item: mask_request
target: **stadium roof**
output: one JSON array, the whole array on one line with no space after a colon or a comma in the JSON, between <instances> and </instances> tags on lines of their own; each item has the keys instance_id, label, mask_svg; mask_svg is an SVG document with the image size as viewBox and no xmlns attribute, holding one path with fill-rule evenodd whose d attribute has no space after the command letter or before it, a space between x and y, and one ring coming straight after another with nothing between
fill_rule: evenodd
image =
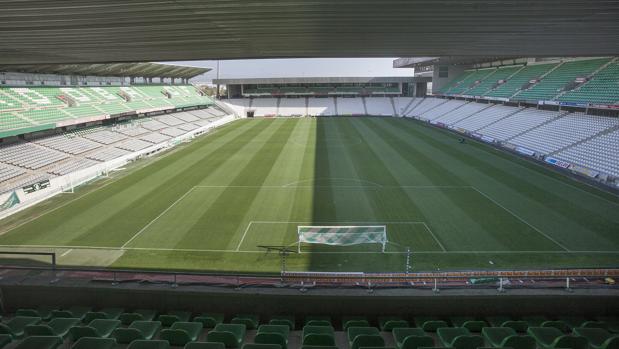
<instances>
[{"instance_id":1,"label":"stadium roof","mask_svg":"<svg viewBox=\"0 0 619 349\"><path fill-rule=\"evenodd\" d=\"M206 73L212 69L206 68L156 63L115 63L113 64L52 64L30 65L0 65L0 71L6 71L15 72L70 75L97 76L143 77L185 78L191 78Z\"/></svg>"},{"instance_id":2,"label":"stadium roof","mask_svg":"<svg viewBox=\"0 0 619 349\"><path fill-rule=\"evenodd\" d=\"M477 56L578 56L619 54L619 7L616 0L305 0L77 0L65 1L24 0L0 2L0 42L0 64L115 62L274 57L356 57Z\"/></svg>"},{"instance_id":3,"label":"stadium roof","mask_svg":"<svg viewBox=\"0 0 619 349\"><path fill-rule=\"evenodd\" d=\"M411 83L419 81L419 77L293 77L289 78L250 78L228 79L213 79L214 84L230 85L249 84L310 84L329 83L333 84L342 83ZM428 79L423 78L423 82Z\"/></svg>"}]
</instances>

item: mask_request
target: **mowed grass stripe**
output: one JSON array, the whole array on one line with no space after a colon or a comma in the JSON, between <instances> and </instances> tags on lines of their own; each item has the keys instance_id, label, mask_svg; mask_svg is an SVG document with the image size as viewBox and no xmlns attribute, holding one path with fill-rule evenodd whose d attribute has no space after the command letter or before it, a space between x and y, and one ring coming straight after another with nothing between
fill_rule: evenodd
<instances>
[{"instance_id":1,"label":"mowed grass stripe","mask_svg":"<svg viewBox=\"0 0 619 349\"><path fill-rule=\"evenodd\" d=\"M128 246L133 247L155 247L184 248L187 244L191 247L199 246L210 249L227 249L226 245L232 237L239 223L237 216L242 208L238 205L248 205L248 196L259 188L246 188L241 196L235 195L230 195L232 188L222 188L207 190L203 188L194 191L165 215L152 225ZM228 180L226 184L235 185L239 183L238 179L251 161L260 153L260 149L247 143L232 142L229 146L222 144L222 150L227 156L216 156L203 168L194 170L199 176L198 183L202 183L212 175L227 174ZM254 134L252 138L272 137L283 124L275 122L263 123L259 133ZM225 202L234 199L241 202L236 205ZM229 161L234 166L228 166Z\"/></svg>"},{"instance_id":2,"label":"mowed grass stripe","mask_svg":"<svg viewBox=\"0 0 619 349\"><path fill-rule=\"evenodd\" d=\"M457 250L468 249L472 251L485 250L548 250L561 249L563 248L520 220L476 191L472 188L440 188L430 193L408 189L409 194L423 202L422 208L430 218L430 225L449 250ZM386 142L407 161L423 168L435 168L428 175L428 179L438 185L444 181L465 184L464 179L459 178L446 164L437 163L435 159L409 148L410 134L397 128L384 128L385 124L374 120L369 120L372 124L372 129L375 133L370 136L377 139L375 144Z\"/></svg>"},{"instance_id":3,"label":"mowed grass stripe","mask_svg":"<svg viewBox=\"0 0 619 349\"><path fill-rule=\"evenodd\" d=\"M397 124L390 120L386 122L392 130L407 129L421 150L433 152L443 162L450 165L449 170L461 172L471 183L522 218L547 234L571 250L583 249L592 250L607 250L608 246L618 246L614 232L619 228L617 214L611 214L612 203L580 193L581 200L565 200L579 191L552 181L521 164L508 161L487 150L468 144L462 145L456 142L455 136L431 129L416 122L408 122L404 119L404 125ZM452 144L445 145L445 138L450 140ZM424 141L429 147L424 147L419 141ZM572 191L571 195L565 195L564 191ZM592 211L591 206L596 206L600 208ZM539 185L537 181L545 182L544 186Z\"/></svg>"}]
</instances>

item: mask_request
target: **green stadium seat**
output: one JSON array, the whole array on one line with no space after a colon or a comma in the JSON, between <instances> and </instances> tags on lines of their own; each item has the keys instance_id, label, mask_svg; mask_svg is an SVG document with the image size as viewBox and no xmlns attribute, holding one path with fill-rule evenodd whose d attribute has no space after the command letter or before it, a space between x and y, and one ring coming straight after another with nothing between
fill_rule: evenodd
<instances>
[{"instance_id":1,"label":"green stadium seat","mask_svg":"<svg viewBox=\"0 0 619 349\"><path fill-rule=\"evenodd\" d=\"M283 349L287 349L288 338L279 333L268 332L264 333L257 333L253 341L258 344L275 344L279 346ZM272 326L278 326L277 324Z\"/></svg>"},{"instance_id":2,"label":"green stadium seat","mask_svg":"<svg viewBox=\"0 0 619 349\"><path fill-rule=\"evenodd\" d=\"M586 338L581 336L568 335L553 327L528 327L527 333L535 339L541 349L553 349L557 348L574 349L586 349L588 346L588 342Z\"/></svg>"},{"instance_id":3,"label":"green stadium seat","mask_svg":"<svg viewBox=\"0 0 619 349\"><path fill-rule=\"evenodd\" d=\"M536 349L536 342L533 337L526 335L519 335L513 328L505 327L484 327L481 332L486 341L496 348L530 349Z\"/></svg>"},{"instance_id":4,"label":"green stadium seat","mask_svg":"<svg viewBox=\"0 0 619 349\"><path fill-rule=\"evenodd\" d=\"M346 330L350 327L370 327L370 324L366 317L360 316L343 316L342 319L342 327L343 331L348 331Z\"/></svg>"},{"instance_id":5,"label":"green stadium seat","mask_svg":"<svg viewBox=\"0 0 619 349\"><path fill-rule=\"evenodd\" d=\"M13 336L11 337L16 339L24 337L25 332L25 328L29 325L33 325L37 324L41 322L41 317L20 316L16 316L11 319L5 323L0 323L0 334L7 334Z\"/></svg>"},{"instance_id":6,"label":"green stadium seat","mask_svg":"<svg viewBox=\"0 0 619 349\"><path fill-rule=\"evenodd\" d=\"M120 315L125 311L121 308L105 308L95 312L90 312L86 313L83 321L86 323L90 323L93 319L118 319Z\"/></svg>"},{"instance_id":7,"label":"green stadium seat","mask_svg":"<svg viewBox=\"0 0 619 349\"><path fill-rule=\"evenodd\" d=\"M138 320L143 321L152 321L156 315L156 311L152 309L137 309L132 312L120 314L119 318L123 325L130 325L134 321Z\"/></svg>"},{"instance_id":8,"label":"green stadium seat","mask_svg":"<svg viewBox=\"0 0 619 349\"><path fill-rule=\"evenodd\" d=\"M251 330L257 328L259 324L259 316L254 314L236 314L238 315L234 316L230 322L232 324L243 324L245 325L247 330Z\"/></svg>"},{"instance_id":9,"label":"green stadium seat","mask_svg":"<svg viewBox=\"0 0 619 349\"><path fill-rule=\"evenodd\" d=\"M378 321L379 327L381 331L391 331L395 328L405 328L410 327L408 321L404 320L403 318L391 316L384 316L382 317L378 317Z\"/></svg>"},{"instance_id":10,"label":"green stadium seat","mask_svg":"<svg viewBox=\"0 0 619 349\"><path fill-rule=\"evenodd\" d=\"M225 345L223 343L211 342L190 342L185 345L184 349L225 349Z\"/></svg>"},{"instance_id":11,"label":"green stadium seat","mask_svg":"<svg viewBox=\"0 0 619 349\"><path fill-rule=\"evenodd\" d=\"M281 344L283 348L287 348L286 347L288 340L290 329L287 325L260 325L257 332L257 335L264 334L276 334L280 336L285 340L285 344ZM269 344L268 342L260 342L260 343ZM274 344L280 344L279 342ZM257 340L256 343L259 343Z\"/></svg>"},{"instance_id":12,"label":"green stadium seat","mask_svg":"<svg viewBox=\"0 0 619 349\"><path fill-rule=\"evenodd\" d=\"M535 315L531 316L524 316L520 319L527 322L529 327L541 327L544 322L549 321L547 317L539 315Z\"/></svg>"},{"instance_id":13,"label":"green stadium seat","mask_svg":"<svg viewBox=\"0 0 619 349\"><path fill-rule=\"evenodd\" d=\"M193 321L196 322L200 322L202 323L204 328L213 328L217 325L221 323L223 323L224 317L224 315L220 313L205 313L194 317Z\"/></svg>"},{"instance_id":14,"label":"green stadium seat","mask_svg":"<svg viewBox=\"0 0 619 349\"><path fill-rule=\"evenodd\" d=\"M246 344L241 348L246 349L283 349L277 344L266 344L248 343L250 344Z\"/></svg>"},{"instance_id":15,"label":"green stadium seat","mask_svg":"<svg viewBox=\"0 0 619 349\"><path fill-rule=\"evenodd\" d=\"M104 338L86 337L82 337L76 342L71 346L71 349L112 349L116 347L116 341L112 338Z\"/></svg>"},{"instance_id":16,"label":"green stadium seat","mask_svg":"<svg viewBox=\"0 0 619 349\"><path fill-rule=\"evenodd\" d=\"M163 329L160 334L160 338L166 340L173 346L183 346L188 343L192 341L196 341L201 332L203 328L203 324L200 322L176 322L168 329Z\"/></svg>"},{"instance_id":17,"label":"green stadium seat","mask_svg":"<svg viewBox=\"0 0 619 349\"><path fill-rule=\"evenodd\" d=\"M309 316L305 318L305 321L304 326L332 326L331 318L328 316Z\"/></svg>"},{"instance_id":18,"label":"green stadium seat","mask_svg":"<svg viewBox=\"0 0 619 349\"><path fill-rule=\"evenodd\" d=\"M188 322L191 316L191 312L185 311L170 311L165 314L160 314L157 320L161 322L163 327L169 327L176 322Z\"/></svg>"},{"instance_id":19,"label":"green stadium seat","mask_svg":"<svg viewBox=\"0 0 619 349\"><path fill-rule=\"evenodd\" d=\"M333 327L325 326L304 326L302 336L302 342L303 346L307 345L318 346L335 346L334 331Z\"/></svg>"},{"instance_id":20,"label":"green stadium seat","mask_svg":"<svg viewBox=\"0 0 619 349\"><path fill-rule=\"evenodd\" d=\"M162 340L136 340L132 342L127 346L127 349L169 349L170 345L168 341Z\"/></svg>"},{"instance_id":21,"label":"green stadium seat","mask_svg":"<svg viewBox=\"0 0 619 349\"><path fill-rule=\"evenodd\" d=\"M93 311L91 307L75 306L67 309L57 310L52 310L52 318L79 318L82 322L87 312Z\"/></svg>"},{"instance_id":22,"label":"green stadium seat","mask_svg":"<svg viewBox=\"0 0 619 349\"><path fill-rule=\"evenodd\" d=\"M527 331L528 325L527 321L518 320L514 320L509 317L503 316L493 316L489 317L486 317L486 320L491 327L508 327L513 329L517 332L521 333L525 333Z\"/></svg>"},{"instance_id":23,"label":"green stadium seat","mask_svg":"<svg viewBox=\"0 0 619 349\"><path fill-rule=\"evenodd\" d=\"M111 336L115 338L117 342L122 344L126 344L138 339L152 339L155 335L161 328L161 322L157 321L146 321L136 320L127 328L117 328L112 332Z\"/></svg>"},{"instance_id":24,"label":"green stadium seat","mask_svg":"<svg viewBox=\"0 0 619 349\"><path fill-rule=\"evenodd\" d=\"M63 340L59 337L55 336L32 336L26 338L19 343L14 349L55 349L59 347L63 344Z\"/></svg>"},{"instance_id":25,"label":"green stadium seat","mask_svg":"<svg viewBox=\"0 0 619 349\"><path fill-rule=\"evenodd\" d=\"M591 328L577 327L573 329L573 334L584 337L588 340L591 349L615 349L619 348L619 335L613 334L606 330L601 328Z\"/></svg>"},{"instance_id":26,"label":"green stadium seat","mask_svg":"<svg viewBox=\"0 0 619 349\"><path fill-rule=\"evenodd\" d=\"M565 333L567 333L571 331L571 327L564 322L559 320L550 320L548 321L544 321L541 325L541 327L553 327Z\"/></svg>"},{"instance_id":27,"label":"green stadium seat","mask_svg":"<svg viewBox=\"0 0 619 349\"><path fill-rule=\"evenodd\" d=\"M483 327L487 326L486 322L481 320L477 320L476 318L472 317L451 317L450 320L454 327L462 327L466 328L471 332L480 333Z\"/></svg>"},{"instance_id":28,"label":"green stadium seat","mask_svg":"<svg viewBox=\"0 0 619 349\"><path fill-rule=\"evenodd\" d=\"M349 343L350 344L357 336L362 335L380 335L380 333L378 329L374 327L349 327L346 332Z\"/></svg>"},{"instance_id":29,"label":"green stadium seat","mask_svg":"<svg viewBox=\"0 0 619 349\"><path fill-rule=\"evenodd\" d=\"M600 316L596 320L600 322L604 322L606 325L607 330L612 333L619 333L619 317Z\"/></svg>"},{"instance_id":30,"label":"green stadium seat","mask_svg":"<svg viewBox=\"0 0 619 349\"><path fill-rule=\"evenodd\" d=\"M371 348L385 348L385 342L382 336L378 335L366 335L362 334L357 336L356 336L350 345L350 349Z\"/></svg>"},{"instance_id":31,"label":"green stadium seat","mask_svg":"<svg viewBox=\"0 0 619 349\"><path fill-rule=\"evenodd\" d=\"M608 325L606 322L602 321L585 321L579 326L571 327L574 328L580 327L585 328L596 328L607 329L608 331Z\"/></svg>"},{"instance_id":32,"label":"green stadium seat","mask_svg":"<svg viewBox=\"0 0 619 349\"><path fill-rule=\"evenodd\" d=\"M434 339L426 334L421 328L396 328L392 331L394 338L395 344L398 349L416 349L424 347L434 347Z\"/></svg>"},{"instance_id":33,"label":"green stadium seat","mask_svg":"<svg viewBox=\"0 0 619 349\"><path fill-rule=\"evenodd\" d=\"M449 327L446 321L440 319L436 317L423 317L415 317L415 324L422 329L427 332L436 332L440 328Z\"/></svg>"},{"instance_id":34,"label":"green stadium seat","mask_svg":"<svg viewBox=\"0 0 619 349\"><path fill-rule=\"evenodd\" d=\"M245 325L241 324L219 324L212 330L207 333L207 342L219 342L224 344L228 348L240 348L243 343L246 331Z\"/></svg>"},{"instance_id":35,"label":"green stadium seat","mask_svg":"<svg viewBox=\"0 0 619 349\"><path fill-rule=\"evenodd\" d=\"M39 307L35 309L19 309L17 310L15 315L17 316L21 316L40 317L43 321L47 321L51 319L52 315L52 310L56 309L52 307Z\"/></svg>"},{"instance_id":36,"label":"green stadium seat","mask_svg":"<svg viewBox=\"0 0 619 349\"><path fill-rule=\"evenodd\" d=\"M106 338L110 336L113 331L121 325L120 320L102 319L95 319L85 326L75 326L70 329L71 338L75 341L83 337L87 337Z\"/></svg>"},{"instance_id":37,"label":"green stadium seat","mask_svg":"<svg viewBox=\"0 0 619 349\"><path fill-rule=\"evenodd\" d=\"M11 335L7 334L0 334L0 349L5 347L6 346L10 343L11 343L13 339Z\"/></svg>"},{"instance_id":38,"label":"green stadium seat","mask_svg":"<svg viewBox=\"0 0 619 349\"><path fill-rule=\"evenodd\" d=\"M286 315L275 315L277 316L273 316L269 322L270 325L288 325L291 331L295 329L295 318L294 316Z\"/></svg>"},{"instance_id":39,"label":"green stadium seat","mask_svg":"<svg viewBox=\"0 0 619 349\"><path fill-rule=\"evenodd\" d=\"M307 345L303 345L302 344L301 349L339 349L339 347L335 346L321 346Z\"/></svg>"},{"instance_id":40,"label":"green stadium seat","mask_svg":"<svg viewBox=\"0 0 619 349\"><path fill-rule=\"evenodd\" d=\"M437 336L442 344L446 347L460 349L476 349L484 345L484 341L483 337L476 335L472 335L468 329L461 327L441 327L436 330Z\"/></svg>"},{"instance_id":41,"label":"green stadium seat","mask_svg":"<svg viewBox=\"0 0 619 349\"><path fill-rule=\"evenodd\" d=\"M38 323L40 324L29 325L25 327L25 336L58 336L62 338L66 338L69 332L70 328L75 326L79 324L80 320L76 318L55 318L46 324Z\"/></svg>"}]
</instances>

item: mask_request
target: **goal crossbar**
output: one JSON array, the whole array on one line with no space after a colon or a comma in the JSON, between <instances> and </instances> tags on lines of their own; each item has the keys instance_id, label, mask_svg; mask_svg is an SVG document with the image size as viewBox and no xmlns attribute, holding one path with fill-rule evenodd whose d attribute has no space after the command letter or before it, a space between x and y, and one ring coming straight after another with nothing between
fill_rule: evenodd
<instances>
[{"instance_id":1,"label":"goal crossbar","mask_svg":"<svg viewBox=\"0 0 619 349\"><path fill-rule=\"evenodd\" d=\"M367 243L374 243L382 245L382 252L385 252L387 240L386 225L373 225L371 226L298 226L298 252L301 253L301 243L323 244L327 245L344 246L348 246Z\"/></svg>"}]
</instances>

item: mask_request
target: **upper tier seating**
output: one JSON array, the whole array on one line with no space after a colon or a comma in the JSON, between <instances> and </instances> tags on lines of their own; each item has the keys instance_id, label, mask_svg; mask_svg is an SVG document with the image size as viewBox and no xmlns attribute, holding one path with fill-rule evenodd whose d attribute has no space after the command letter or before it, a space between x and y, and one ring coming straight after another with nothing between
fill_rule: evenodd
<instances>
[{"instance_id":1,"label":"upper tier seating","mask_svg":"<svg viewBox=\"0 0 619 349\"><path fill-rule=\"evenodd\" d=\"M469 90L468 90L463 94L474 96L481 96L494 87L500 82L498 81L507 80L511 76L523 68L524 67L519 65L517 66L512 66L502 67L497 69L477 85Z\"/></svg>"},{"instance_id":2,"label":"upper tier seating","mask_svg":"<svg viewBox=\"0 0 619 349\"><path fill-rule=\"evenodd\" d=\"M495 72L496 68L489 68L477 70L465 75L464 79L457 82L458 83L444 92L450 94L456 95L461 94L469 94L465 92L475 85L477 81L482 81L490 75Z\"/></svg>"},{"instance_id":3,"label":"upper tier seating","mask_svg":"<svg viewBox=\"0 0 619 349\"><path fill-rule=\"evenodd\" d=\"M174 108L213 104L212 100L208 97L200 95L194 87L183 85L174 86L156 85L137 86L71 87L0 87L0 131L7 131L25 129L32 126L53 124L57 122L76 119L97 117L156 109L170 109Z\"/></svg>"},{"instance_id":4,"label":"upper tier seating","mask_svg":"<svg viewBox=\"0 0 619 349\"><path fill-rule=\"evenodd\" d=\"M575 102L586 102L604 104L619 104L619 62L612 63L594 75L591 80L573 90L566 93L558 98L560 101Z\"/></svg>"},{"instance_id":5,"label":"upper tier seating","mask_svg":"<svg viewBox=\"0 0 619 349\"><path fill-rule=\"evenodd\" d=\"M551 100L561 93L566 85L574 81L579 77L587 77L605 64L609 62L609 59L599 59L572 61L564 63L544 77L541 81L534 85L530 88L519 93L513 97L517 100Z\"/></svg>"},{"instance_id":6,"label":"upper tier seating","mask_svg":"<svg viewBox=\"0 0 619 349\"><path fill-rule=\"evenodd\" d=\"M510 98L522 88L525 84L529 83L530 80L539 78L555 67L558 63L553 63L549 64L529 64L519 71L505 82L494 89L487 92L485 96L491 97Z\"/></svg>"}]
</instances>

